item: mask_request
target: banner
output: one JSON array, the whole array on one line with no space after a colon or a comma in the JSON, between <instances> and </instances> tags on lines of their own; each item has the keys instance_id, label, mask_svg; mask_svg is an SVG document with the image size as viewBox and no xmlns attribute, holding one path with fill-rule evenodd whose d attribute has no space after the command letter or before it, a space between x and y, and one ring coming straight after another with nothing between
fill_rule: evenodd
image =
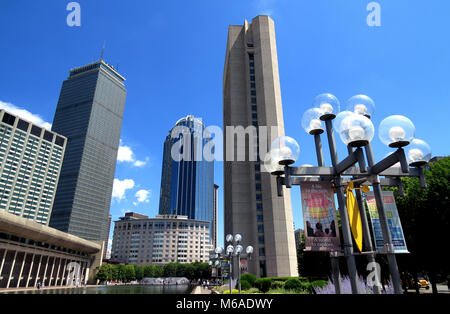
<instances>
[{"instance_id":1,"label":"banner","mask_svg":"<svg viewBox=\"0 0 450 314\"><path fill-rule=\"evenodd\" d=\"M213 267L212 270L211 278L212 277L213 278L217 277L217 268Z\"/></svg>"},{"instance_id":2,"label":"banner","mask_svg":"<svg viewBox=\"0 0 450 314\"><path fill-rule=\"evenodd\" d=\"M247 258L241 258L240 260L241 274L245 274L248 273L248 267Z\"/></svg>"},{"instance_id":3,"label":"banner","mask_svg":"<svg viewBox=\"0 0 450 314\"><path fill-rule=\"evenodd\" d=\"M334 201L334 192L331 182L301 182L301 192L303 213L303 217L305 226L305 251L340 251L339 231L337 227L337 222L336 211Z\"/></svg>"},{"instance_id":4,"label":"banner","mask_svg":"<svg viewBox=\"0 0 450 314\"><path fill-rule=\"evenodd\" d=\"M392 191L383 191L383 201L385 210L385 214L388 221L389 228L391 235L395 253L409 253L407 249L406 242L404 236L393 193ZM377 252L384 252L384 243L375 197L373 192L368 192L366 195L366 203L368 207L372 225Z\"/></svg>"}]
</instances>

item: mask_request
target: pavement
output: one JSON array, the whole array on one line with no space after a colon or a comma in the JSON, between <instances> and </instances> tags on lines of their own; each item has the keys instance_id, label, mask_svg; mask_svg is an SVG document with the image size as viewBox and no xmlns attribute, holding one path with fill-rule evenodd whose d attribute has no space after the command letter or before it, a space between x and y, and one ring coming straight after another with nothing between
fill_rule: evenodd
<instances>
[{"instance_id":1,"label":"pavement","mask_svg":"<svg viewBox=\"0 0 450 314\"><path fill-rule=\"evenodd\" d=\"M203 288L202 286L196 286L193 290L191 294L212 294L212 291L211 290L207 288Z\"/></svg>"}]
</instances>

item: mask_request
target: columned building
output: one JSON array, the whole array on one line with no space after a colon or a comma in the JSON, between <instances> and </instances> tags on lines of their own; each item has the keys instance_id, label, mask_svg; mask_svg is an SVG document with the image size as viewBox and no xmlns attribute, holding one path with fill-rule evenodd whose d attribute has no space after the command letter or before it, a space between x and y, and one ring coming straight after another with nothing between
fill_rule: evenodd
<instances>
[{"instance_id":1,"label":"columned building","mask_svg":"<svg viewBox=\"0 0 450 314\"><path fill-rule=\"evenodd\" d=\"M224 160L224 198L225 234L242 234L244 241L243 246L251 245L255 247L254 257L249 262L249 271L258 276L298 276L290 192L284 188L284 197L278 197L276 179L268 173L263 171L262 162L265 156L259 156L258 161L250 161L249 144L245 147L247 159L239 162L235 155L232 160L227 159L232 148L235 152L238 147L235 138L230 138L225 131ZM258 147L270 147L271 143L276 137L284 136L284 125L274 23L269 16L257 16L249 24L246 20L243 25L229 27L223 83L223 114L224 128L241 126L245 128L252 126L258 129ZM262 125L273 129L270 137L259 137ZM267 143L261 141L266 138Z\"/></svg>"},{"instance_id":2,"label":"columned building","mask_svg":"<svg viewBox=\"0 0 450 314\"><path fill-rule=\"evenodd\" d=\"M101 61L71 70L68 79L63 82L58 103L53 121L52 130L67 137L68 141L57 190L50 222L50 226L62 231L93 241L103 241L107 238L109 213L119 144L126 96L126 90L124 84L125 78L118 73L113 67Z\"/></svg>"},{"instance_id":3,"label":"columned building","mask_svg":"<svg viewBox=\"0 0 450 314\"><path fill-rule=\"evenodd\" d=\"M80 238L43 225L28 219L20 217L0 210L0 289L23 288L30 288L35 287L40 283L46 287L75 286L86 282L95 283L94 277L95 269L101 265L102 259L102 244L89 241Z\"/></svg>"}]
</instances>

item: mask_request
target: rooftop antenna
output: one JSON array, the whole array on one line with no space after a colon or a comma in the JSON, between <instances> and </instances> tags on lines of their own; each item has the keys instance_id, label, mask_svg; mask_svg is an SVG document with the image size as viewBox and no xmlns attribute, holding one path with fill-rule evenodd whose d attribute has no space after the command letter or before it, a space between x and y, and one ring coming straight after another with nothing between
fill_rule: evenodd
<instances>
[{"instance_id":1,"label":"rooftop antenna","mask_svg":"<svg viewBox=\"0 0 450 314\"><path fill-rule=\"evenodd\" d=\"M100 62L104 60L103 59L105 49L106 41L104 41L104 42L101 55L100 58Z\"/></svg>"}]
</instances>

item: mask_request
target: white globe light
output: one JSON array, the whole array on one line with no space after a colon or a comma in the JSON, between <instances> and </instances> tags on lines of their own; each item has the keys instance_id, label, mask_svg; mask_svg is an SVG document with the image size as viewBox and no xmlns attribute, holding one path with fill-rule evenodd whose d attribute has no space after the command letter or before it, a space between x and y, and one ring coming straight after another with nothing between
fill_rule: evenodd
<instances>
[{"instance_id":1,"label":"white globe light","mask_svg":"<svg viewBox=\"0 0 450 314\"><path fill-rule=\"evenodd\" d=\"M241 245L237 245L235 251L236 254L240 254L243 250L243 247Z\"/></svg>"},{"instance_id":2,"label":"white globe light","mask_svg":"<svg viewBox=\"0 0 450 314\"><path fill-rule=\"evenodd\" d=\"M321 110L323 114L329 114L333 113L333 106L329 103L322 103L320 106L320 110Z\"/></svg>"},{"instance_id":3,"label":"white globe light","mask_svg":"<svg viewBox=\"0 0 450 314\"><path fill-rule=\"evenodd\" d=\"M431 158L431 148L425 141L418 139L414 139L411 143L407 148L406 157L407 155L408 162L410 166L414 166L419 167L425 165Z\"/></svg>"},{"instance_id":4,"label":"white globe light","mask_svg":"<svg viewBox=\"0 0 450 314\"><path fill-rule=\"evenodd\" d=\"M273 175L280 175L284 173L284 168L283 166L279 164L278 159L274 159L272 156L272 151L268 153L267 153L264 159L263 167L262 167L261 171L264 171L269 173ZM274 153L273 155L279 155L278 153Z\"/></svg>"},{"instance_id":5,"label":"white globe light","mask_svg":"<svg viewBox=\"0 0 450 314\"><path fill-rule=\"evenodd\" d=\"M409 150L408 155L409 160L414 161L418 161L423 159L424 155L424 153L419 149L416 148Z\"/></svg>"},{"instance_id":6,"label":"white globe light","mask_svg":"<svg viewBox=\"0 0 450 314\"><path fill-rule=\"evenodd\" d=\"M248 254L252 254L254 252L254 248L252 246L248 246L246 249L246 253Z\"/></svg>"},{"instance_id":7,"label":"white globe light","mask_svg":"<svg viewBox=\"0 0 450 314\"><path fill-rule=\"evenodd\" d=\"M349 129L349 136L352 141L361 140L363 140L365 135L365 130L360 126L354 126Z\"/></svg>"},{"instance_id":8,"label":"white globe light","mask_svg":"<svg viewBox=\"0 0 450 314\"><path fill-rule=\"evenodd\" d=\"M297 142L292 138L287 136L283 136L274 140L271 146L271 158L278 162L280 164L285 165L289 165L294 163L298 158L300 154L300 148Z\"/></svg>"},{"instance_id":9,"label":"white globe light","mask_svg":"<svg viewBox=\"0 0 450 314\"><path fill-rule=\"evenodd\" d=\"M215 253L218 254L222 254L223 250L223 248L222 247L218 247L215 249Z\"/></svg>"},{"instance_id":10,"label":"white globe light","mask_svg":"<svg viewBox=\"0 0 450 314\"><path fill-rule=\"evenodd\" d=\"M215 262L215 266L218 266L220 263L218 260Z\"/></svg>"},{"instance_id":11,"label":"white globe light","mask_svg":"<svg viewBox=\"0 0 450 314\"><path fill-rule=\"evenodd\" d=\"M234 241L238 243L242 241L242 236L240 234L236 234L234 239L236 240Z\"/></svg>"},{"instance_id":12,"label":"white globe light","mask_svg":"<svg viewBox=\"0 0 450 314\"><path fill-rule=\"evenodd\" d=\"M321 129L322 125L322 122L318 119L314 119L310 121L310 129L313 130L317 129Z\"/></svg>"},{"instance_id":13,"label":"white globe light","mask_svg":"<svg viewBox=\"0 0 450 314\"><path fill-rule=\"evenodd\" d=\"M226 250L227 254L229 254L233 253L234 249L235 248L231 245L228 245Z\"/></svg>"},{"instance_id":14,"label":"white globe light","mask_svg":"<svg viewBox=\"0 0 450 314\"><path fill-rule=\"evenodd\" d=\"M322 120L321 122L321 118L323 115L323 111L319 108L312 108L306 111L305 111L303 115L301 120L301 124L303 128L308 134L315 135L322 134L324 131L324 124Z\"/></svg>"},{"instance_id":15,"label":"white globe light","mask_svg":"<svg viewBox=\"0 0 450 314\"><path fill-rule=\"evenodd\" d=\"M328 93L322 94L321 94L316 97L315 98L313 102L313 107L319 109L321 113L320 119L323 120L328 120L333 119L337 116L336 115L340 110L340 104L338 100L334 95Z\"/></svg>"},{"instance_id":16,"label":"white globe light","mask_svg":"<svg viewBox=\"0 0 450 314\"><path fill-rule=\"evenodd\" d=\"M346 106L346 110L361 115L371 118L373 116L375 109L375 104L373 100L369 97L365 95L357 95L352 97L347 101Z\"/></svg>"},{"instance_id":17,"label":"white globe light","mask_svg":"<svg viewBox=\"0 0 450 314\"><path fill-rule=\"evenodd\" d=\"M393 126L389 131L389 136L394 142L403 141L406 134L405 130L402 127L398 126Z\"/></svg>"},{"instance_id":18,"label":"white globe light","mask_svg":"<svg viewBox=\"0 0 450 314\"><path fill-rule=\"evenodd\" d=\"M339 128L339 132L341 139L344 143L352 147L361 147L366 145L373 139L374 133L374 127L372 121L365 116L353 113L344 118L340 124Z\"/></svg>"},{"instance_id":19,"label":"white globe light","mask_svg":"<svg viewBox=\"0 0 450 314\"><path fill-rule=\"evenodd\" d=\"M399 115L394 115L386 118L380 123L378 130L380 140L386 145L393 148L403 147L409 145L415 136L415 127L411 120L406 117Z\"/></svg>"},{"instance_id":20,"label":"white globe light","mask_svg":"<svg viewBox=\"0 0 450 314\"><path fill-rule=\"evenodd\" d=\"M232 242L233 240L233 235L229 234L226 236L226 242Z\"/></svg>"},{"instance_id":21,"label":"white globe light","mask_svg":"<svg viewBox=\"0 0 450 314\"><path fill-rule=\"evenodd\" d=\"M363 104L356 104L354 108L354 112L358 114L365 115L367 112L367 107Z\"/></svg>"}]
</instances>

